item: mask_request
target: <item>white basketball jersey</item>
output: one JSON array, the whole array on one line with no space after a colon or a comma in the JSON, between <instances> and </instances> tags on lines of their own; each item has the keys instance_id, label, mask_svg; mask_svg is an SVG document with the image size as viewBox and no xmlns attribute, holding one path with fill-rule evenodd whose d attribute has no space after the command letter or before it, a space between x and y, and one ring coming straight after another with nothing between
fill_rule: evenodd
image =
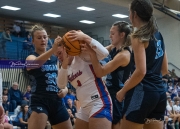
<instances>
[{"instance_id":1,"label":"white basketball jersey","mask_svg":"<svg viewBox=\"0 0 180 129\"><path fill-rule=\"evenodd\" d=\"M91 64L82 60L79 56L75 56L71 64L68 68L68 80L71 84L72 86L76 88L77 98L80 102L82 108L83 107L87 105L87 104L92 102L98 99L101 99L102 101L102 97L109 95L107 88L106 88L101 79L102 78L97 78L94 73L93 68Z\"/></svg>"}]
</instances>

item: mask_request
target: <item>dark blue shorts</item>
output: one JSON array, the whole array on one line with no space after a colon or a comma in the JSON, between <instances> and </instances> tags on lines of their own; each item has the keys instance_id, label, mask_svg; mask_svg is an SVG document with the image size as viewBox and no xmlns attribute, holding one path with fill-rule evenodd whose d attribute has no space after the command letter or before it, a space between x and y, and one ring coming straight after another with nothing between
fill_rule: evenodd
<instances>
[{"instance_id":1,"label":"dark blue shorts","mask_svg":"<svg viewBox=\"0 0 180 129\"><path fill-rule=\"evenodd\" d=\"M164 91L143 91L143 87L141 84L139 85L127 92L126 96L125 96L123 112L123 117L125 114L126 120L133 122L143 124L156 120L160 121L164 120L164 116L166 108L166 103L167 101L166 96L166 92Z\"/></svg>"},{"instance_id":2,"label":"dark blue shorts","mask_svg":"<svg viewBox=\"0 0 180 129\"><path fill-rule=\"evenodd\" d=\"M124 103L125 102L119 102L116 98L116 94L110 94L112 100L113 108L113 117L112 124L117 124L119 121L120 123L120 121L122 118L123 117L122 114Z\"/></svg>"},{"instance_id":3,"label":"dark blue shorts","mask_svg":"<svg viewBox=\"0 0 180 129\"><path fill-rule=\"evenodd\" d=\"M50 120L51 125L55 125L59 123L63 122L69 119L69 115L65 106L63 102L62 103L62 99L58 98L54 98L48 97L50 98L45 98L38 96L32 96L30 102L29 112L31 115L32 111L39 113L45 113L48 117L49 122Z\"/></svg>"}]
</instances>

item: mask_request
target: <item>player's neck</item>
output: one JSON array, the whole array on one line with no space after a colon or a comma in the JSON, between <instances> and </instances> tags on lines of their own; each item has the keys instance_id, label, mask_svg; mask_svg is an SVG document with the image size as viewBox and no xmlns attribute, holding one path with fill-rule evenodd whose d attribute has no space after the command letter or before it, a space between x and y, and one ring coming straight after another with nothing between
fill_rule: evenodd
<instances>
[{"instance_id":1,"label":"player's neck","mask_svg":"<svg viewBox=\"0 0 180 129\"><path fill-rule=\"evenodd\" d=\"M122 42L120 42L114 47L116 47L116 51L117 50L121 49L122 46Z\"/></svg>"}]
</instances>

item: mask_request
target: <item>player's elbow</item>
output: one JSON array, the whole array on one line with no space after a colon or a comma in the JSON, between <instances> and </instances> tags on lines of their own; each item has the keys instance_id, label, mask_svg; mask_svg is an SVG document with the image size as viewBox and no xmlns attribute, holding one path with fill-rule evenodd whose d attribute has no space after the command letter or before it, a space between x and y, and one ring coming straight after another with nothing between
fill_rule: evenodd
<instances>
[{"instance_id":1,"label":"player's elbow","mask_svg":"<svg viewBox=\"0 0 180 129\"><path fill-rule=\"evenodd\" d=\"M166 75L167 73L168 75L168 69L162 69L161 72L162 76Z\"/></svg>"},{"instance_id":2,"label":"player's elbow","mask_svg":"<svg viewBox=\"0 0 180 129\"><path fill-rule=\"evenodd\" d=\"M144 77L146 74L146 69L144 68L139 68L141 69L137 69L138 76L141 78L145 78Z\"/></svg>"},{"instance_id":3,"label":"player's elbow","mask_svg":"<svg viewBox=\"0 0 180 129\"><path fill-rule=\"evenodd\" d=\"M109 54L109 52L106 48L105 51L103 55L103 59L107 57Z\"/></svg>"}]
</instances>

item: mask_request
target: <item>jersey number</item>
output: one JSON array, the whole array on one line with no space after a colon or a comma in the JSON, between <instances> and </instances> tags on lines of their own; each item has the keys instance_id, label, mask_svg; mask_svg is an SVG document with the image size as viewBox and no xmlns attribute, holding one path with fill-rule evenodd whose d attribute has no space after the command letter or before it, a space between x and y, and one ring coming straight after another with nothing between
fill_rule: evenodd
<instances>
[{"instance_id":1,"label":"jersey number","mask_svg":"<svg viewBox=\"0 0 180 129\"><path fill-rule=\"evenodd\" d=\"M163 56L164 53L162 48L161 45L161 40L158 40L157 44L156 55L155 59L157 59Z\"/></svg>"},{"instance_id":2,"label":"jersey number","mask_svg":"<svg viewBox=\"0 0 180 129\"><path fill-rule=\"evenodd\" d=\"M79 87L83 85L81 83L78 79L77 82L77 86L79 86Z\"/></svg>"}]
</instances>

